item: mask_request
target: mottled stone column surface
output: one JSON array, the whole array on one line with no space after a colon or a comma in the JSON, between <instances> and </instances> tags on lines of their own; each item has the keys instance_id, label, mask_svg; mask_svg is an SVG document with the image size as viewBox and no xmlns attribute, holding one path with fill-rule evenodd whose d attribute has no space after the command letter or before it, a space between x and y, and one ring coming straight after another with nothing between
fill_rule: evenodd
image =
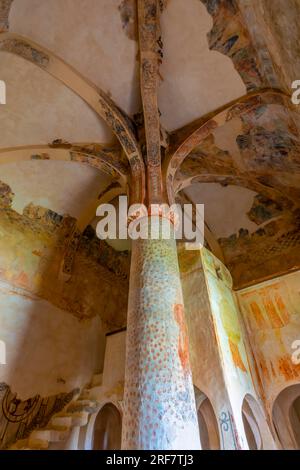
<instances>
[{"instance_id":1,"label":"mottled stone column surface","mask_svg":"<svg viewBox=\"0 0 300 470\"><path fill-rule=\"evenodd\" d=\"M126 366L122 449L170 450L177 449L200 449L200 442L194 394L189 359L187 330L185 324L182 294L176 248L172 226L168 219L157 216L150 216L138 221L143 228L151 222L153 228L161 228L163 232L171 232L169 239L163 239L161 235L158 239L140 239L132 241L132 253L130 287L128 312Z\"/></svg>"}]
</instances>

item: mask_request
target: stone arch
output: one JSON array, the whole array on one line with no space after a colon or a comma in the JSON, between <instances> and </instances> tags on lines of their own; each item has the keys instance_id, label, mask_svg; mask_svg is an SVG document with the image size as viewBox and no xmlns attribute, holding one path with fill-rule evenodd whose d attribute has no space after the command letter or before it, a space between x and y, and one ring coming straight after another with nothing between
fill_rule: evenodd
<instances>
[{"instance_id":1,"label":"stone arch","mask_svg":"<svg viewBox=\"0 0 300 470\"><path fill-rule=\"evenodd\" d=\"M277 89L270 88L266 88L259 91L249 93L231 102L202 118L188 125L174 133L172 140L173 144L170 148L170 151L164 160L163 167L163 175L166 186L167 194L170 205L174 201L176 193L176 176L185 158L206 138L217 128L222 126L233 118L240 117L256 107L260 107L261 105L278 104L289 110L291 106L289 97L283 92Z\"/></svg>"},{"instance_id":2,"label":"stone arch","mask_svg":"<svg viewBox=\"0 0 300 470\"><path fill-rule=\"evenodd\" d=\"M219 433L218 422L211 402L207 396L202 392L195 387L195 392L197 412L201 445L202 450L220 450L220 437Z\"/></svg>"},{"instance_id":3,"label":"stone arch","mask_svg":"<svg viewBox=\"0 0 300 470\"><path fill-rule=\"evenodd\" d=\"M101 145L91 144L78 145L68 144L58 144L57 146L51 145L31 145L0 149L0 165L24 161L40 160L51 161L67 161L84 164L110 175L114 180L118 181L120 185L125 187L128 181L129 173L128 169L121 160L121 153L119 148L107 148L101 149Z\"/></svg>"},{"instance_id":4,"label":"stone arch","mask_svg":"<svg viewBox=\"0 0 300 470\"><path fill-rule=\"evenodd\" d=\"M50 51L42 46L22 36L7 32L1 33L0 44L0 51L11 53L21 57L27 61L31 62L57 79L79 96L101 117L112 130L118 139L128 159L131 170L131 184L130 186L132 203L143 203L145 196L145 174L144 163L139 144L136 138L134 126L129 116L118 107L109 96L86 79L81 74Z\"/></svg>"},{"instance_id":5,"label":"stone arch","mask_svg":"<svg viewBox=\"0 0 300 470\"><path fill-rule=\"evenodd\" d=\"M242 417L245 433L247 439L248 445L250 450L263 450L263 440L261 434L260 425L262 425L263 417L259 415L261 415L258 403L256 401L251 395L247 394L244 398L242 405Z\"/></svg>"},{"instance_id":6,"label":"stone arch","mask_svg":"<svg viewBox=\"0 0 300 470\"><path fill-rule=\"evenodd\" d=\"M94 425L93 440L93 450L117 450L121 449L121 434L122 430L121 417L120 413L116 406L111 403L106 403L101 409L98 413L96 417Z\"/></svg>"},{"instance_id":7,"label":"stone arch","mask_svg":"<svg viewBox=\"0 0 300 470\"><path fill-rule=\"evenodd\" d=\"M100 404L97 411L90 416L87 425L81 428L79 436L78 445L78 450L121 450L122 418L122 410L118 402L106 401ZM95 432L99 434L95 439Z\"/></svg>"},{"instance_id":8,"label":"stone arch","mask_svg":"<svg viewBox=\"0 0 300 470\"><path fill-rule=\"evenodd\" d=\"M278 449L279 444L275 437L269 420L266 413L258 400L250 394L246 394L242 403L241 412L245 433L250 450L267 450Z\"/></svg>"},{"instance_id":9,"label":"stone arch","mask_svg":"<svg viewBox=\"0 0 300 470\"><path fill-rule=\"evenodd\" d=\"M272 414L273 423L278 437L283 449L300 449L300 383L291 385L283 389L277 396L273 403Z\"/></svg>"},{"instance_id":10,"label":"stone arch","mask_svg":"<svg viewBox=\"0 0 300 470\"><path fill-rule=\"evenodd\" d=\"M282 209L292 209L294 202L289 197L279 190L267 186L258 181L253 180L246 175L241 175L215 174L203 173L184 180L174 188L175 194L197 183L218 183L226 186L230 185L243 187L263 195L263 196L276 202Z\"/></svg>"},{"instance_id":11,"label":"stone arch","mask_svg":"<svg viewBox=\"0 0 300 470\"><path fill-rule=\"evenodd\" d=\"M122 151L120 147L109 147L91 143L81 144L64 143L63 141L56 144L42 145L32 145L22 146L0 149L0 165L10 164L18 162L31 161L39 161L56 162L61 161L86 165L108 175L111 179L111 183L104 189L99 187L99 195L97 199L91 202L91 204L84 213L77 220L77 227L82 232L95 216L98 205L109 202L114 198L128 193L128 186L130 178L129 169L126 158L122 157Z\"/></svg>"}]
</instances>

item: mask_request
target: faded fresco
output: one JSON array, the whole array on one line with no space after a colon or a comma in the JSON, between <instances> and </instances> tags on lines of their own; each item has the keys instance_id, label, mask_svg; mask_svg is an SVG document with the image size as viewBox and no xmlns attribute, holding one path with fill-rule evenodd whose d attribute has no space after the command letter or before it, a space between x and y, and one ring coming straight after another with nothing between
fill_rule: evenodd
<instances>
[{"instance_id":1,"label":"faded fresco","mask_svg":"<svg viewBox=\"0 0 300 470\"><path fill-rule=\"evenodd\" d=\"M241 287L267 278L276 273L281 274L300 266L299 249L300 237L299 207L300 195L299 191L300 177L299 143L298 132L298 115L279 104L273 105L255 106L240 117L229 121L214 131L206 138L186 157L177 173L175 183L179 191L186 191L188 187L203 183L216 182L223 186L234 185L245 187L255 192L252 208L246 216L257 225L257 230L250 234L245 227L241 226L239 232L218 240L224 255L225 262L232 275L235 287ZM220 145L227 141L236 143L228 149Z\"/></svg>"},{"instance_id":2,"label":"faded fresco","mask_svg":"<svg viewBox=\"0 0 300 470\"><path fill-rule=\"evenodd\" d=\"M78 389L71 392L43 398L38 395L23 401L14 393L10 389L8 385L4 383L0 383L0 400L2 409L0 415L0 449L7 449L18 440L23 440L29 436L33 429L38 429L46 426L54 414L59 412L73 399L75 395L79 393Z\"/></svg>"},{"instance_id":3,"label":"faded fresco","mask_svg":"<svg viewBox=\"0 0 300 470\"><path fill-rule=\"evenodd\" d=\"M300 339L299 279L299 278L299 271L237 292L242 315L245 323L255 362L257 373L260 379L261 392L265 398L269 412L277 395L290 384L299 383L300 373L300 365L293 362L292 355L294 351L292 347L294 342Z\"/></svg>"},{"instance_id":4,"label":"faded fresco","mask_svg":"<svg viewBox=\"0 0 300 470\"><path fill-rule=\"evenodd\" d=\"M62 216L48 209L30 204L24 210L22 215L10 208L14 196L10 188L4 183L0 183L0 279L14 287L24 289L24 295L34 295L45 299L62 309L74 315L80 319L89 318L99 315L108 330L123 327L126 320L127 298L129 271L129 257L124 253L118 253L104 242L100 242L92 228L88 226L84 233L76 232L76 219L66 216ZM65 280L62 272L62 265L68 265L69 276ZM117 287L116 291L112 291L112 286Z\"/></svg>"},{"instance_id":5,"label":"faded fresco","mask_svg":"<svg viewBox=\"0 0 300 470\"><path fill-rule=\"evenodd\" d=\"M255 1L247 0L240 3L247 25L252 33L252 37L259 41L258 44L263 43L269 52L277 69L282 76L282 83L288 90L293 81L299 77L299 63L298 59L299 47L299 34L297 26L293 20L299 16L300 8L298 0L288 0L288 4L285 0L259 0Z\"/></svg>"},{"instance_id":6,"label":"faded fresco","mask_svg":"<svg viewBox=\"0 0 300 470\"><path fill-rule=\"evenodd\" d=\"M221 437L221 448L226 449L237 449L240 444L237 440L236 435L234 431L235 427L230 400L227 392L219 353L215 327L211 311L211 306L206 284L205 276L201 259L201 255L199 251L186 251L182 245L179 250L179 262L189 340L189 348L193 379L194 386L208 398L212 405L217 420L219 433Z\"/></svg>"},{"instance_id":7,"label":"faded fresco","mask_svg":"<svg viewBox=\"0 0 300 470\"><path fill-rule=\"evenodd\" d=\"M200 447L193 386L212 403L222 448L243 449L250 447L243 415L246 396L254 403L259 430L258 448L280 447L271 419L272 402L287 385L299 383L300 366L291 362L292 342L299 339L300 199L300 109L291 103L291 81L300 79L298 61L300 46L297 18L300 10L297 0L291 0L287 13L286 0L100 0L74 1L48 0L0 0L0 77L7 85L7 103L0 112L0 339L7 342L7 364L1 364L0 391L0 448L6 448L21 438L30 448L30 435L41 430L81 390L90 414L96 411L89 403L92 393L84 387L95 373L97 388L107 392L102 382L103 360L107 333L111 335L127 327L127 351L117 367L105 364L104 375L113 381L121 367L126 371L106 400L120 401L124 389L123 416L123 447L128 449ZM100 241L95 234L96 208L102 201L115 203L119 194L127 194L131 203L137 203L130 221L140 221L141 203L146 205L146 214L169 225L174 223L174 213L163 218L160 207L155 214L151 204L192 202L193 208L205 198L205 247L197 252L179 251L179 273L175 240L133 240L132 255L113 242ZM58 429L44 430L41 446L46 449ZM78 422L65 415L59 416L70 430ZM77 417L82 427L87 425L88 413ZM89 445L93 442L90 428Z\"/></svg>"},{"instance_id":8,"label":"faded fresco","mask_svg":"<svg viewBox=\"0 0 300 470\"><path fill-rule=\"evenodd\" d=\"M232 393L242 388L247 388L251 382L249 379L249 367L241 328L237 309L234 298L228 278L224 280L224 275L222 275L226 269L225 267L221 268L219 262L206 250L202 250L202 260L203 260L214 323L218 337L218 341L221 348L222 359L225 370L225 379L229 382L236 382L232 389Z\"/></svg>"},{"instance_id":9,"label":"faded fresco","mask_svg":"<svg viewBox=\"0 0 300 470\"><path fill-rule=\"evenodd\" d=\"M235 185L254 190L253 207L248 214L249 219L257 224L257 230L250 234L245 226L227 238L221 237L218 241L223 253L226 265L230 271L236 288L240 288L299 267L299 203L300 199L299 116L297 108L292 106L290 98L284 94L290 94L291 89L286 87L286 79L281 72L286 62L289 67L289 77L292 82L290 53L282 50L283 44L293 37L293 44L297 44L296 31L288 32L283 13L277 25L274 19L275 11L284 9L285 2L276 1L276 8L272 2L249 2L202 0L213 20L213 25L207 36L210 49L222 53L231 59L247 88L248 94L259 92L259 100L239 101L225 112L212 113L172 133L170 137L169 181L175 185L175 193L206 182L218 182L221 186ZM278 96L264 96L264 89L282 90ZM297 6L292 2L290 14L297 12Z\"/></svg>"},{"instance_id":10,"label":"faded fresco","mask_svg":"<svg viewBox=\"0 0 300 470\"><path fill-rule=\"evenodd\" d=\"M208 397L212 404L217 417L223 449L246 449L248 445L244 429L241 412L245 396L249 395L258 403L257 379L249 359L246 343L247 339L234 293L232 289L232 279L226 267L208 250L204 248L200 251L190 252L180 248L179 259L190 342L190 352L194 384ZM259 422L264 448L274 448L274 442L263 409L259 404L259 412L256 417Z\"/></svg>"},{"instance_id":11,"label":"faded fresco","mask_svg":"<svg viewBox=\"0 0 300 470\"><path fill-rule=\"evenodd\" d=\"M237 0L223 0L219 1L213 0L201 0L206 7L213 20L213 26L208 36L209 47L231 58L237 71L246 85L249 92L259 88L270 86L276 87L279 83L274 70L274 66L269 52L265 45L264 50L260 51L261 56L258 54L257 45L254 41L251 29L250 32L240 7L240 2ZM261 49L263 45L259 44Z\"/></svg>"},{"instance_id":12,"label":"faded fresco","mask_svg":"<svg viewBox=\"0 0 300 470\"><path fill-rule=\"evenodd\" d=\"M88 382L94 371L102 365L105 343L105 332L123 327L126 321L129 268L129 253L118 253L105 242L100 242L90 225L81 233L76 226L76 219L33 204L26 205L22 214L11 208L15 195L9 186L1 180L0 185L0 297L1 310L0 337L6 344L6 364L1 366L1 384L0 448L7 448L17 441L26 439L34 429L45 428L53 415L63 409L84 384Z\"/></svg>"}]
</instances>

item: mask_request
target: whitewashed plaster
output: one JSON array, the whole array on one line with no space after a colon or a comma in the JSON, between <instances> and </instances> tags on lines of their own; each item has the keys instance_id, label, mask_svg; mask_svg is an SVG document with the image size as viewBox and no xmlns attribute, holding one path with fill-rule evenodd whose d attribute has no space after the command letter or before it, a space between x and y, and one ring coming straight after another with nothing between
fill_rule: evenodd
<instances>
[{"instance_id":1,"label":"whitewashed plaster","mask_svg":"<svg viewBox=\"0 0 300 470\"><path fill-rule=\"evenodd\" d=\"M113 140L112 133L104 122L82 99L53 77L33 64L21 58L5 52L0 52L0 78L5 81L7 90L6 105L2 105L0 109L0 144L1 148L23 145L48 144L57 138L71 142L109 142Z\"/></svg>"},{"instance_id":2,"label":"whitewashed plaster","mask_svg":"<svg viewBox=\"0 0 300 470\"><path fill-rule=\"evenodd\" d=\"M90 205L92 201L96 201L98 196L108 185L110 181L110 177L97 170L82 163L57 161L38 161L23 161L1 165L1 180L10 186L15 195L12 206L17 212L22 213L24 208L31 203L48 208L62 215L67 214L76 218L80 217Z\"/></svg>"},{"instance_id":3,"label":"whitewashed plaster","mask_svg":"<svg viewBox=\"0 0 300 470\"><path fill-rule=\"evenodd\" d=\"M0 289L0 307L1 311L0 324L0 338L6 343L6 365L0 365L0 381L8 383L14 393L18 393L19 398L26 399L38 394L44 397L63 392L70 392L73 388L81 387L90 381L92 376L102 365L105 341L101 326L101 321L98 316L89 320L81 321L43 300L24 297L13 292L1 284Z\"/></svg>"},{"instance_id":4,"label":"whitewashed plaster","mask_svg":"<svg viewBox=\"0 0 300 470\"><path fill-rule=\"evenodd\" d=\"M129 114L140 111L140 100L137 55L137 43L128 38L122 28L122 23L119 10L120 0L16 0L12 6L9 19L10 23L10 31L29 37L52 51L66 62L74 67L85 77L111 95L115 102Z\"/></svg>"},{"instance_id":5,"label":"whitewashed plaster","mask_svg":"<svg viewBox=\"0 0 300 470\"><path fill-rule=\"evenodd\" d=\"M225 187L218 183L196 183L184 191L191 199L199 204L204 204L205 221L213 232L217 238L227 237L238 232L240 228L247 229L251 234L258 229L258 225L251 221L247 216L247 212L249 212L253 204L253 201L256 194L254 191L242 187L230 185Z\"/></svg>"},{"instance_id":6,"label":"whitewashed plaster","mask_svg":"<svg viewBox=\"0 0 300 470\"><path fill-rule=\"evenodd\" d=\"M159 91L159 107L162 114L161 119L163 126L168 130L174 130L214 110L224 104L245 94L246 89L238 73L235 69L231 60L218 52L209 50L207 34L212 27L212 18L207 11L205 5L198 0L171 0L168 4L161 17L161 25L164 57L160 70L162 80Z\"/></svg>"}]
</instances>

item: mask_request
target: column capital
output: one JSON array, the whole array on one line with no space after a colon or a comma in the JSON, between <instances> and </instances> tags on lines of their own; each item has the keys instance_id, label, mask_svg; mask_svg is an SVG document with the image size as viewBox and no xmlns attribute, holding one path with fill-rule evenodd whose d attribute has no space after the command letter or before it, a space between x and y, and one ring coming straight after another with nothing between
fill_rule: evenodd
<instances>
[{"instance_id":1,"label":"column capital","mask_svg":"<svg viewBox=\"0 0 300 470\"><path fill-rule=\"evenodd\" d=\"M179 217L178 210L172 206L171 207L167 204L151 204L148 208L143 204L135 204L130 206L128 212L127 225L136 220L139 220L146 217L154 217L156 216L162 219L166 219L176 228L179 222Z\"/></svg>"}]
</instances>

